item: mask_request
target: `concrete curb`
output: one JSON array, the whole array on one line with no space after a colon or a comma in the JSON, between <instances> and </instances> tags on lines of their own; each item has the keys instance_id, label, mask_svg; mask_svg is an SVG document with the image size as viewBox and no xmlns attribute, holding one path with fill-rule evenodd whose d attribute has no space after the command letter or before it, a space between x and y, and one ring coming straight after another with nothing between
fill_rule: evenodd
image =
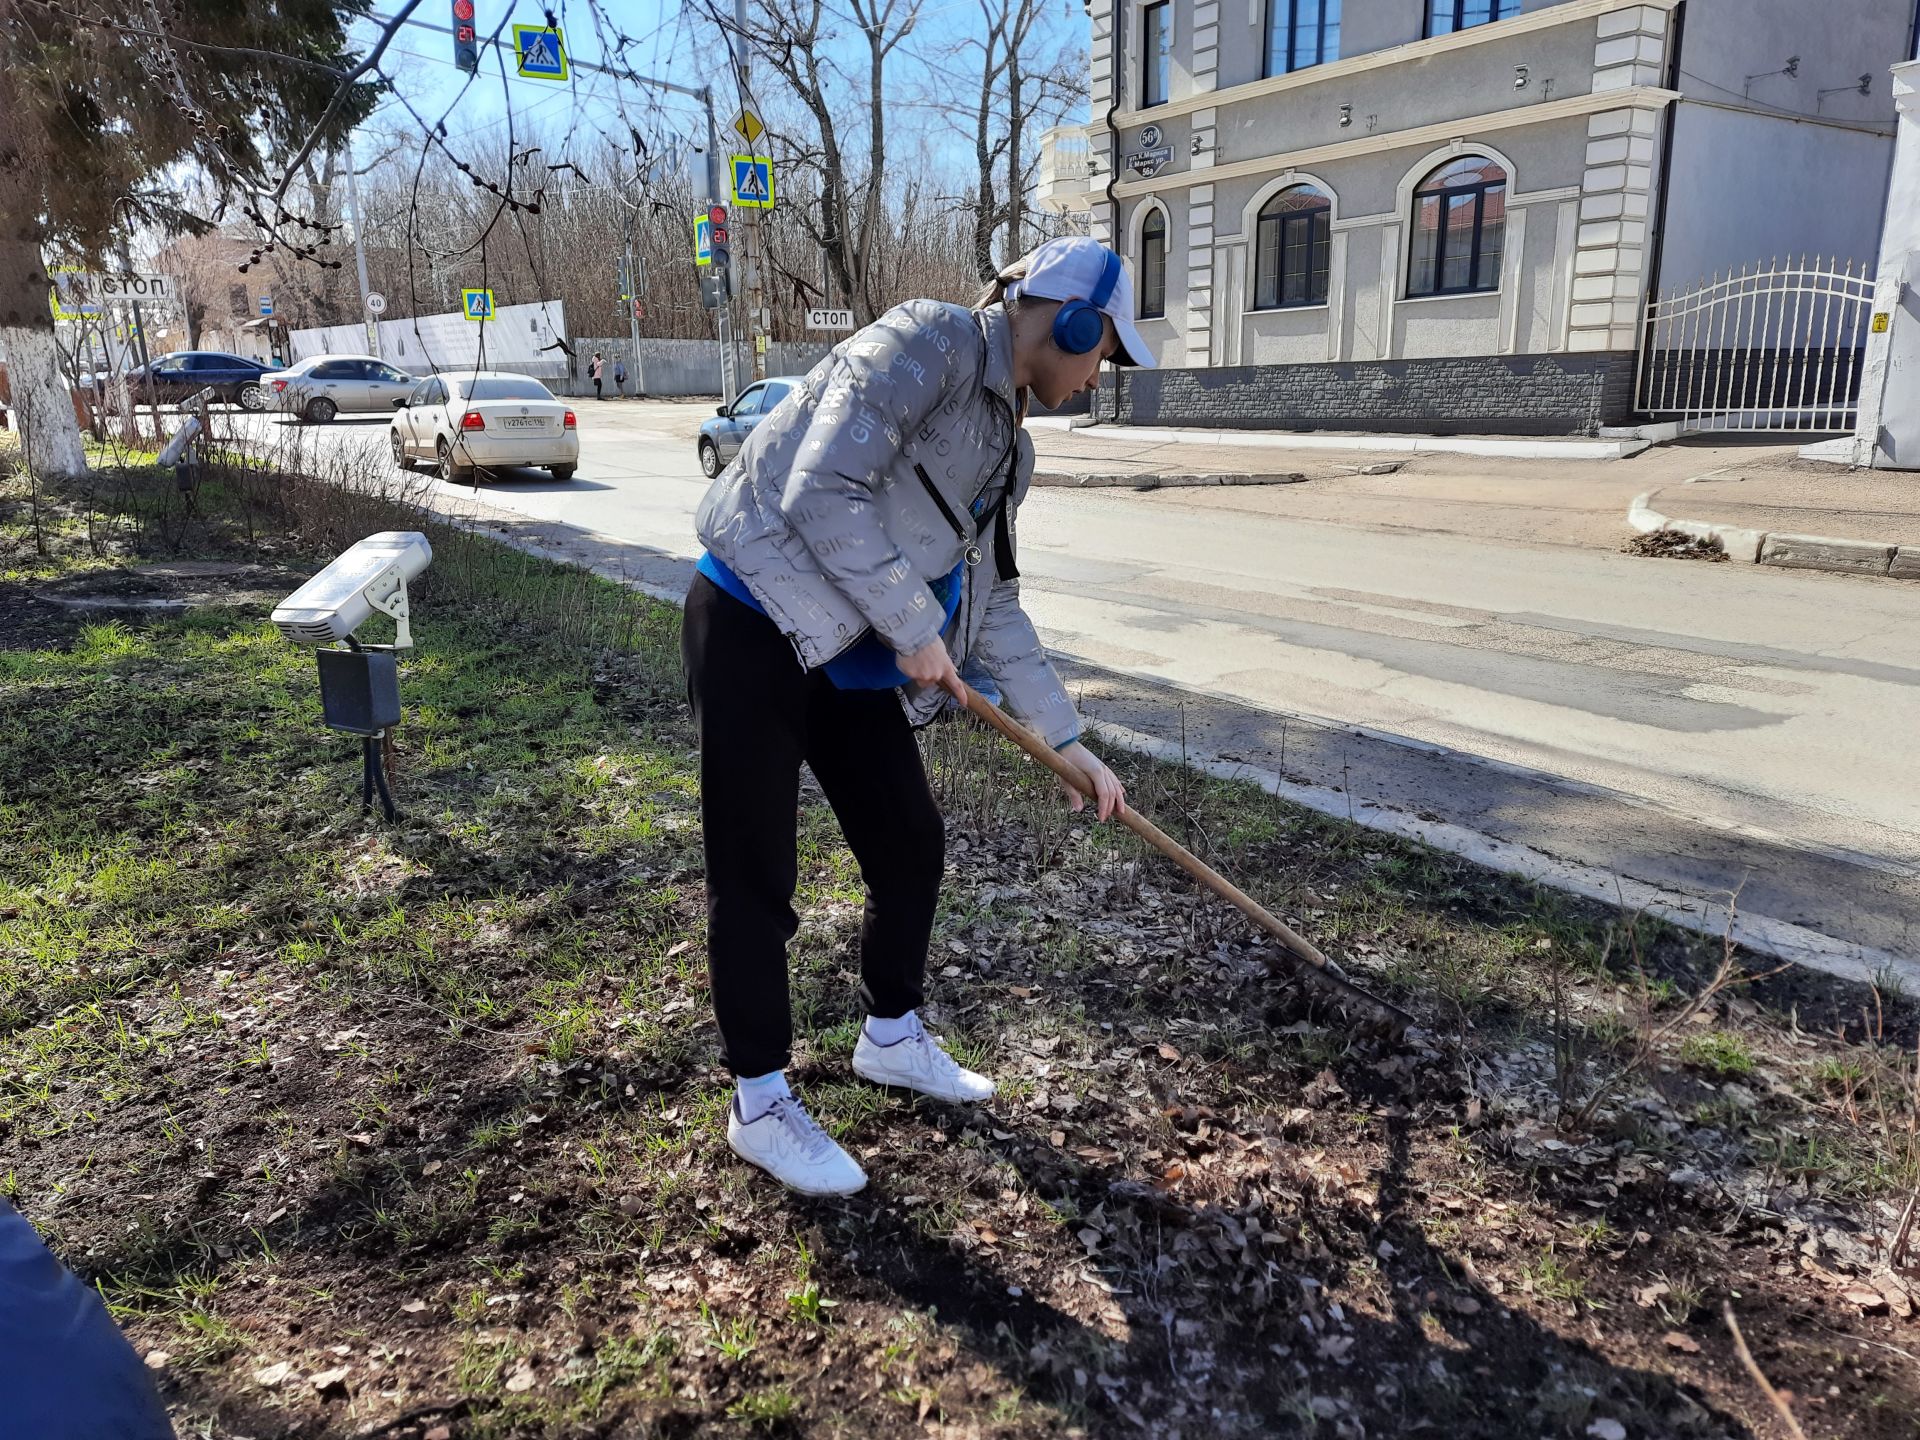
<instances>
[{"instance_id":1,"label":"concrete curb","mask_svg":"<svg viewBox=\"0 0 1920 1440\"><path fill-rule=\"evenodd\" d=\"M1260 474L1231 472L1196 474L1109 474L1063 471L1045 471L1036 469L1031 482L1036 486L1074 488L1124 488L1138 490L1211 486L1252 486L1304 483L1308 476L1300 472Z\"/></svg>"},{"instance_id":2,"label":"concrete curb","mask_svg":"<svg viewBox=\"0 0 1920 1440\"><path fill-rule=\"evenodd\" d=\"M1720 523L1670 517L1651 507L1659 491L1649 491L1634 498L1626 518L1631 529L1643 534L1666 530L1721 547L1732 559L1782 568L1822 570L1835 573L1915 580L1920 580L1920 547L1829 537L1763 531Z\"/></svg>"},{"instance_id":3,"label":"concrete curb","mask_svg":"<svg viewBox=\"0 0 1920 1440\"><path fill-rule=\"evenodd\" d=\"M1566 440L1406 435L1329 435L1292 433L1189 431L1105 424L1073 426L1073 434L1122 441L1377 453L1470 455L1488 458L1551 460L1610 460L1627 458L1650 447L1647 439L1618 437L1586 440Z\"/></svg>"},{"instance_id":4,"label":"concrete curb","mask_svg":"<svg viewBox=\"0 0 1920 1440\"><path fill-rule=\"evenodd\" d=\"M1764 957L1796 964L1856 983L1886 985L1893 981L1909 989L1920 982L1920 962L1874 947L1842 941L1791 922L1746 913L1708 899L1558 858L1535 849L1446 822L1426 819L1336 791L1290 781L1271 771L1194 750L1111 723L1088 719L1088 728L1103 740L1168 763L1181 764L1217 778L1244 782L1328 816L1422 843L1480 865L1627 910L1644 912L1709 938L1730 935L1735 942Z\"/></svg>"}]
</instances>

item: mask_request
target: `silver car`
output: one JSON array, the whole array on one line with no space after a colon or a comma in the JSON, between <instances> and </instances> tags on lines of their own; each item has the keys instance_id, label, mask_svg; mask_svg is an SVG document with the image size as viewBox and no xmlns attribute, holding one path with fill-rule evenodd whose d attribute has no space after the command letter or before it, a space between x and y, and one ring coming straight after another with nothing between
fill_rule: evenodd
<instances>
[{"instance_id":1,"label":"silver car","mask_svg":"<svg viewBox=\"0 0 1920 1440\"><path fill-rule=\"evenodd\" d=\"M390 413L397 401L404 400L418 383L417 378L375 357L362 355L323 355L306 358L283 370L272 371L261 377L274 407L309 422L326 423L341 413Z\"/></svg>"},{"instance_id":2,"label":"silver car","mask_svg":"<svg viewBox=\"0 0 1920 1440\"><path fill-rule=\"evenodd\" d=\"M730 406L718 406L715 418L706 420L701 426L697 443L701 469L709 479L717 476L724 465L736 456L751 431L785 399L789 392L804 377L782 376L755 383L742 392Z\"/></svg>"}]
</instances>

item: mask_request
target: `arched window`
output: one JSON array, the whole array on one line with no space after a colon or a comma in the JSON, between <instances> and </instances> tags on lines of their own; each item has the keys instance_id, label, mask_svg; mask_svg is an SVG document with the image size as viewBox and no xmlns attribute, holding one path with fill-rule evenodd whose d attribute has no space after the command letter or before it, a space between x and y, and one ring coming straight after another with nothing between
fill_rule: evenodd
<instances>
[{"instance_id":1,"label":"arched window","mask_svg":"<svg viewBox=\"0 0 1920 1440\"><path fill-rule=\"evenodd\" d=\"M1342 0L1268 0L1266 74L1271 77L1339 59Z\"/></svg>"},{"instance_id":2,"label":"arched window","mask_svg":"<svg viewBox=\"0 0 1920 1440\"><path fill-rule=\"evenodd\" d=\"M1438 36L1517 15L1521 9L1521 0L1429 0L1427 35Z\"/></svg>"},{"instance_id":3,"label":"arched window","mask_svg":"<svg viewBox=\"0 0 1920 1440\"><path fill-rule=\"evenodd\" d=\"M1256 224L1255 310L1319 304L1327 301L1331 203L1327 196L1310 185L1298 185L1279 192L1262 206Z\"/></svg>"},{"instance_id":4,"label":"arched window","mask_svg":"<svg viewBox=\"0 0 1920 1440\"><path fill-rule=\"evenodd\" d=\"M1139 318L1162 318L1166 312L1167 226L1165 211L1154 205L1143 223L1140 246L1140 279Z\"/></svg>"},{"instance_id":5,"label":"arched window","mask_svg":"<svg viewBox=\"0 0 1920 1440\"><path fill-rule=\"evenodd\" d=\"M1484 156L1461 156L1433 170L1414 191L1409 296L1418 296L1491 291L1499 289L1508 175L1498 163Z\"/></svg>"}]
</instances>

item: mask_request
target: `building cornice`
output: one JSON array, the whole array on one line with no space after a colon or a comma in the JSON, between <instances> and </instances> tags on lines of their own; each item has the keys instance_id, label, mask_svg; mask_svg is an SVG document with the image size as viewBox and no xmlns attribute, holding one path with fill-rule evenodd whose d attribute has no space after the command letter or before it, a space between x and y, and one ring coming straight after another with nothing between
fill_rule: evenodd
<instances>
[{"instance_id":1,"label":"building cornice","mask_svg":"<svg viewBox=\"0 0 1920 1440\"><path fill-rule=\"evenodd\" d=\"M1201 184L1269 174L1279 170L1304 168L1333 161L1410 148L1430 148L1455 142L1465 147L1477 136L1617 109L1661 109L1682 97L1675 90L1643 86L1603 91L1395 131L1380 132L1346 141L1189 170L1162 173L1150 178L1121 181L1114 188L1115 198L1126 199Z\"/></svg>"},{"instance_id":2,"label":"building cornice","mask_svg":"<svg viewBox=\"0 0 1920 1440\"><path fill-rule=\"evenodd\" d=\"M1115 115L1113 125L1123 130L1180 116L1402 65L1508 38L1598 19L1605 14L1635 6L1622 0L1567 0L1506 19L1330 62L1228 88L1196 92L1150 108L1125 110ZM1638 0L1648 8L1672 11L1679 0Z\"/></svg>"}]
</instances>

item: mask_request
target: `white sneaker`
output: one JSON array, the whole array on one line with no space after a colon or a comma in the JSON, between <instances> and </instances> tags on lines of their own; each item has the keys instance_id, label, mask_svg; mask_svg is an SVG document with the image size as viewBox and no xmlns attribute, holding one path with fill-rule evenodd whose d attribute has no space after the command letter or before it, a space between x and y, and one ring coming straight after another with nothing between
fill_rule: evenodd
<instances>
[{"instance_id":1,"label":"white sneaker","mask_svg":"<svg viewBox=\"0 0 1920 1440\"><path fill-rule=\"evenodd\" d=\"M910 1033L899 1041L884 1045L874 1041L863 1023L853 1058L853 1069L862 1077L880 1084L904 1087L941 1100L957 1103L984 1101L995 1093L995 1084L987 1078L964 1068L943 1048L943 1043L928 1034L915 1014Z\"/></svg>"},{"instance_id":2,"label":"white sneaker","mask_svg":"<svg viewBox=\"0 0 1920 1440\"><path fill-rule=\"evenodd\" d=\"M752 1121L743 1121L737 1095L729 1105L728 1144L740 1157L768 1172L787 1186L809 1195L848 1195L863 1189L868 1177L858 1164L807 1112L799 1100L789 1095L777 1099L769 1109Z\"/></svg>"}]
</instances>

